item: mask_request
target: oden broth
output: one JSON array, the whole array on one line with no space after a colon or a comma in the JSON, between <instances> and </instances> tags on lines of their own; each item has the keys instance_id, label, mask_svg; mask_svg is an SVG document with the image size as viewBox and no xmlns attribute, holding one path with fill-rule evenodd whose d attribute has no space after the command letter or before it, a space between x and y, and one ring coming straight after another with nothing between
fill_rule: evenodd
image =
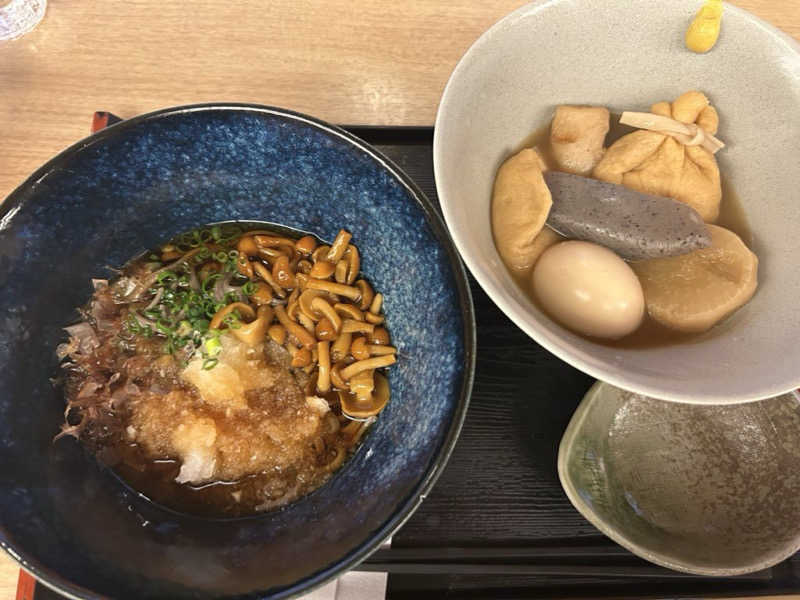
<instances>
[{"instance_id":1,"label":"oden broth","mask_svg":"<svg viewBox=\"0 0 800 600\"><path fill-rule=\"evenodd\" d=\"M596 342L612 347L623 348L645 348L685 342L702 334L689 334L676 331L663 326L651 319L646 315L642 325L633 333L619 340L598 339L592 338ZM722 177L722 197L719 217L715 223L736 233L748 247L752 246L752 233L746 218L745 212L739 198L728 182ZM514 153L526 148L535 147L549 168L556 169L550 145L550 124L535 131L522 142ZM636 130L628 126L619 124L619 115L612 114L610 128L606 138L606 148L621 137ZM530 289L530 273L525 275L512 275L517 283L534 304L545 312Z\"/></svg>"}]
</instances>

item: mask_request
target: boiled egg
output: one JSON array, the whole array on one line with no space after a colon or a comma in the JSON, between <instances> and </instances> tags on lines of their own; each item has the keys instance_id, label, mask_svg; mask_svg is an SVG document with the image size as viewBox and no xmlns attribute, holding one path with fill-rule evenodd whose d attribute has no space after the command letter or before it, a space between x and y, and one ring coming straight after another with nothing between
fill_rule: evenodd
<instances>
[{"instance_id":1,"label":"boiled egg","mask_svg":"<svg viewBox=\"0 0 800 600\"><path fill-rule=\"evenodd\" d=\"M609 249L593 243L582 241L565 241L548 248L540 257L533 270L531 280L532 291L542 307L552 318L573 331L594 337L616 339L632 333L641 324L644 314L644 298L642 288L636 275L626 262Z\"/></svg>"}]
</instances>

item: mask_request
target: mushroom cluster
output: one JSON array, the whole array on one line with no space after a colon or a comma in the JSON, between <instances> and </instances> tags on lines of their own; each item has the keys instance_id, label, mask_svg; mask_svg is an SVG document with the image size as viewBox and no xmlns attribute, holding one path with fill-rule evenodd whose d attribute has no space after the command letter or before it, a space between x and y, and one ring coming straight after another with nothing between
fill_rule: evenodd
<instances>
[{"instance_id":1,"label":"mushroom cluster","mask_svg":"<svg viewBox=\"0 0 800 600\"><path fill-rule=\"evenodd\" d=\"M375 416L384 408L389 398L389 386L386 377L379 370L395 364L397 352L384 325L383 295L375 292L370 284L360 276L360 254L347 231L341 229L331 245L319 244L311 235L295 240L262 230L245 231L236 243L236 269L253 284L246 301L231 302L218 310L210 320L209 330L229 329L231 334L249 345L259 344L268 337L290 353L292 368L301 369L310 376L307 393L338 400L343 416L361 421Z\"/></svg>"}]
</instances>

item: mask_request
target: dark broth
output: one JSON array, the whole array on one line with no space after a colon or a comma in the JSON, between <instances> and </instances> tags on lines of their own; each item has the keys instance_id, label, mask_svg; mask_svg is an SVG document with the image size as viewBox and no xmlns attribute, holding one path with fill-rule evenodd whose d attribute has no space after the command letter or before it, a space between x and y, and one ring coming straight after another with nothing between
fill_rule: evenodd
<instances>
[{"instance_id":1,"label":"dark broth","mask_svg":"<svg viewBox=\"0 0 800 600\"><path fill-rule=\"evenodd\" d=\"M163 349L163 338L125 335L127 342L122 342L127 309L103 297L108 308L105 340L91 360L100 368L90 374L82 367L68 371L65 388L68 400L79 400L81 391L89 378L118 373L107 382L108 390L131 383L147 393L135 393L119 405L102 405L104 423L90 424L80 438L101 462L109 466L124 482L149 499L181 512L214 517L235 517L272 509L293 501L322 485L356 449L373 419L363 423L344 418L335 386L325 394L316 392L316 376L289 366L289 352L268 338L261 351L250 354L261 365L278 373L272 387L256 390L246 388L247 408L231 417L230 410L205 404L194 387L179 377L182 366L176 357L164 368L158 359L169 358ZM293 458L284 462L287 466L249 474L232 481L216 480L201 484L176 483L182 462L167 456L155 456L137 441L131 441L128 428L143 423L142 410L151 415L162 411L171 417L155 424L167 437L181 422L181 406L190 406L191 418L214 419L217 439L225 435L237 441L239 454L250 456L251 444L262 444L257 436L243 437L242 431L260 431L257 421L277 423L285 427L299 421L300 407L308 395L324 397L331 410L321 418L315 433L303 439L304 449L296 452L297 443L286 436L288 446L280 446L279 451ZM259 223L235 223L242 230L267 229L276 235L298 239L302 234L286 228ZM138 256L123 267L121 278L130 275L153 260L156 249ZM106 291L96 291L83 313L90 315L97 314L96 302L114 286L113 279ZM170 405L166 399L175 392L180 393L183 404ZM75 422L68 419L67 428ZM138 410L138 423L133 415Z\"/></svg>"},{"instance_id":2,"label":"dark broth","mask_svg":"<svg viewBox=\"0 0 800 600\"><path fill-rule=\"evenodd\" d=\"M688 334L668 328L658 323L645 314L644 322L635 332L618 340L601 339L584 336L598 343L615 348L648 348L683 343L704 334ZM748 247L752 246L753 237L740 199L723 175L721 179L722 194L719 217L715 223L736 233ZM556 164L553 158L550 143L550 124L536 130L520 144L514 153L526 148L535 147L548 167L554 170ZM619 123L619 115L611 113L610 126L605 142L606 148L623 136L637 129ZM515 281L541 311L545 312L530 288L528 275L512 275Z\"/></svg>"}]
</instances>

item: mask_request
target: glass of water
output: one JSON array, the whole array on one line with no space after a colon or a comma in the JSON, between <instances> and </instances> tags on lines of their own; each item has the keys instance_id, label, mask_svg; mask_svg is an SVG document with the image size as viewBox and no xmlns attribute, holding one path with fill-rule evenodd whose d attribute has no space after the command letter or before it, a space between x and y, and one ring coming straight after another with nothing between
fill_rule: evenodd
<instances>
[{"instance_id":1,"label":"glass of water","mask_svg":"<svg viewBox=\"0 0 800 600\"><path fill-rule=\"evenodd\" d=\"M46 11L47 0L0 0L0 42L20 37L34 28L42 19Z\"/></svg>"}]
</instances>

